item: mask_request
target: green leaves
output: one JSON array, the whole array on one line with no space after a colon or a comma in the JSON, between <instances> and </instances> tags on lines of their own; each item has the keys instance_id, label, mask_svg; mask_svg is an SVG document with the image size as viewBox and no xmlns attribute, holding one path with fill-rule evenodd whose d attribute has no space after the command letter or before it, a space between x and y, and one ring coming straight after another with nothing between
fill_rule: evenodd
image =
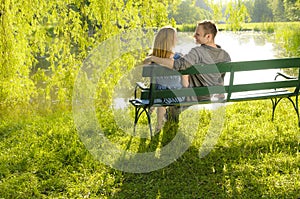
<instances>
[{"instance_id":1,"label":"green leaves","mask_svg":"<svg viewBox=\"0 0 300 199\"><path fill-rule=\"evenodd\" d=\"M23 106L29 104L29 100L44 102L51 105L53 101L57 101L62 107L70 105L74 81L78 71L85 59L91 51L98 43L103 41L126 30L165 25L168 21L168 5L173 2L166 0L148 1L116 0L112 1L108 0L99 1L93 0L87 1L71 0L66 2L61 0L55 1L31 1L21 0L1 1L0 54L0 99L2 107L10 107L18 104Z\"/></svg>"},{"instance_id":2,"label":"green leaves","mask_svg":"<svg viewBox=\"0 0 300 199\"><path fill-rule=\"evenodd\" d=\"M245 22L250 22L251 20L250 16L246 7L240 0L235 4L232 2L228 3L228 5L226 9L225 14L227 17L227 23L231 25L230 29L235 31L241 29L241 24Z\"/></svg>"}]
</instances>

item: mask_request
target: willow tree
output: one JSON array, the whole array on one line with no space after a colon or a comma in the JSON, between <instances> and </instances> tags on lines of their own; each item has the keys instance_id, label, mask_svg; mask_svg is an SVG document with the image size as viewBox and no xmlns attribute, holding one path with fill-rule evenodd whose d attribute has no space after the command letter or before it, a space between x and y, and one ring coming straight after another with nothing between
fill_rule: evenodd
<instances>
[{"instance_id":1,"label":"willow tree","mask_svg":"<svg viewBox=\"0 0 300 199\"><path fill-rule=\"evenodd\" d=\"M22 104L29 101L31 95L34 94L34 86L33 81L29 79L30 67L34 61L34 59L31 55L31 42L28 41L29 37L33 34L34 21L33 15L27 13L32 11L31 6L26 2L2 0L0 7L0 21L1 25L0 30L0 77L0 105L1 109L8 106L13 107L17 104Z\"/></svg>"},{"instance_id":2,"label":"willow tree","mask_svg":"<svg viewBox=\"0 0 300 199\"><path fill-rule=\"evenodd\" d=\"M14 107L19 104L23 106L35 101L50 105L54 100L62 104L71 101L74 80L82 62L93 48L99 43L114 35L118 34L123 31L141 27L158 27L168 23L168 9L174 0L104 0L100 1L92 0L59 0L55 1L45 0L2 0L0 6L0 21L1 25L0 30L0 67L1 72L0 77L0 104L2 108Z\"/></svg>"}]
</instances>

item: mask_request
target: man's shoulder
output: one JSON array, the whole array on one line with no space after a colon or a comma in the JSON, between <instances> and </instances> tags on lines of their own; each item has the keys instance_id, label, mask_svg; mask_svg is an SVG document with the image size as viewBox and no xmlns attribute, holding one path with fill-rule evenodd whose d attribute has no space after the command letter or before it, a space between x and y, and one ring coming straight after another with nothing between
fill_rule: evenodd
<instances>
[{"instance_id":1,"label":"man's shoulder","mask_svg":"<svg viewBox=\"0 0 300 199\"><path fill-rule=\"evenodd\" d=\"M228 54L227 51L220 47L222 46L218 45L217 46L216 44L217 48L211 46L203 45L198 45L200 46L196 46L191 49L192 50L198 51L198 52L202 51L207 52L225 52L223 53Z\"/></svg>"},{"instance_id":2,"label":"man's shoulder","mask_svg":"<svg viewBox=\"0 0 300 199\"><path fill-rule=\"evenodd\" d=\"M199 45L195 46L192 48L191 47L191 51L203 51L207 50L205 45Z\"/></svg>"},{"instance_id":3,"label":"man's shoulder","mask_svg":"<svg viewBox=\"0 0 300 199\"><path fill-rule=\"evenodd\" d=\"M198 45L192 48L192 49L197 50L207 50L207 49L219 51L223 51L225 50L221 48L221 46L216 44L216 47L213 47L208 45L202 44L203 45Z\"/></svg>"}]
</instances>

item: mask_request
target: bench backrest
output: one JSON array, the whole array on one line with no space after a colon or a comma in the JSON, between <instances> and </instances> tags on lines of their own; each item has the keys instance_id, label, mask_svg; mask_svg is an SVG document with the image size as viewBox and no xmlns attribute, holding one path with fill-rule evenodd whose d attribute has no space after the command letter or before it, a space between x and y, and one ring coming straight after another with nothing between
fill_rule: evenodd
<instances>
[{"instance_id":1,"label":"bench backrest","mask_svg":"<svg viewBox=\"0 0 300 199\"><path fill-rule=\"evenodd\" d=\"M256 91L272 89L289 88L293 88L293 92L298 93L300 84L299 79L300 71L300 58L285 58L283 59L276 59L252 61L230 62L207 65L194 65L185 70L181 71L169 70L171 69L154 64L144 66L142 74L143 77L150 77L150 89L142 92L141 99L150 99L150 104L154 104L154 99L161 98L188 96L203 96L211 94L225 94L226 96L225 102L240 100L231 96L235 93L250 91ZM155 90L156 77L160 76L179 75L211 74L209 73L226 73L226 76L229 75L229 83L222 86L216 86L198 87L169 90ZM286 68L296 68L299 72L298 76L294 79L288 79L265 82L259 82L240 84L236 84L234 81L236 72L273 69L284 69Z\"/></svg>"}]
</instances>

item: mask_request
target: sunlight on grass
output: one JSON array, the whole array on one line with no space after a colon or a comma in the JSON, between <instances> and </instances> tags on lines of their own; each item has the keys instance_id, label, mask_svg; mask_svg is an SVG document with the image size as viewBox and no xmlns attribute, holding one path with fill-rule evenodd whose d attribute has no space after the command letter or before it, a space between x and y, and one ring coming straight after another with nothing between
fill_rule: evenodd
<instances>
[{"instance_id":1,"label":"sunlight on grass","mask_svg":"<svg viewBox=\"0 0 300 199\"><path fill-rule=\"evenodd\" d=\"M168 145L180 131L185 134L183 142L191 141L191 145L185 153L168 166L152 172L137 174L122 172L105 165L95 159L85 147L78 135L70 114L64 113L57 113L45 117L35 116L13 120L2 120L0 124L0 194L1 198L158 198L262 198L300 198L300 171L299 167L300 157L299 151L300 143L300 135L295 112L291 104L287 100L282 101L277 108L274 122L271 121L271 103L268 99L262 101L237 103L226 106L226 115L222 132L215 146L205 157L199 158L199 150L202 145L209 128L213 114L211 110L185 111L181 114L179 123L167 123L161 132L151 138L144 138L132 137L110 119L111 115L107 115L106 124L111 124L105 128L106 137L124 149L140 153L154 151L160 157L163 147ZM128 130L132 130L132 126L128 124ZM149 133L147 128L145 124L145 131Z\"/></svg>"}]
</instances>

